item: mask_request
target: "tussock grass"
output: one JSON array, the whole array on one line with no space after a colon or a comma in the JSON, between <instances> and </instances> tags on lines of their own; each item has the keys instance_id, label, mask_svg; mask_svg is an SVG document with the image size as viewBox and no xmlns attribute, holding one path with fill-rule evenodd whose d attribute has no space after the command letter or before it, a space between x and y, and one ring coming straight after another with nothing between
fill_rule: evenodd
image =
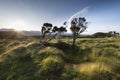
<instances>
[{"instance_id":1,"label":"tussock grass","mask_svg":"<svg viewBox=\"0 0 120 80\"><path fill-rule=\"evenodd\" d=\"M94 72L107 71L111 71L111 70L110 66L107 65L103 63L97 62L92 63L94 62L90 63L84 63L74 67L74 68L78 70L82 73L89 75L92 75L96 73Z\"/></svg>"},{"instance_id":2,"label":"tussock grass","mask_svg":"<svg viewBox=\"0 0 120 80\"><path fill-rule=\"evenodd\" d=\"M40 64L38 64L40 68L38 72L40 78L44 80L47 79L56 79L61 76L62 73L64 69L64 63L60 57L54 56L50 56L42 60ZM48 78L45 77L46 75L47 77Z\"/></svg>"},{"instance_id":3,"label":"tussock grass","mask_svg":"<svg viewBox=\"0 0 120 80\"><path fill-rule=\"evenodd\" d=\"M94 80L98 79L103 80L108 80L112 79L110 80L114 79L115 76L112 72L112 71L111 67L103 63L97 62L91 62L93 63L89 62L90 63L83 63L78 65L74 65L74 69L75 69L81 73L79 74L85 74L83 76L79 76L86 79L87 80Z\"/></svg>"},{"instance_id":4,"label":"tussock grass","mask_svg":"<svg viewBox=\"0 0 120 80\"><path fill-rule=\"evenodd\" d=\"M40 43L39 40L35 39L14 40L5 40L5 39L0 41L0 80L119 80L120 78L120 38L81 38L77 39L76 45L73 49L72 44L72 40L70 37L69 39L65 38L63 42L57 42L57 39L51 40L51 42L49 43Z\"/></svg>"}]
</instances>

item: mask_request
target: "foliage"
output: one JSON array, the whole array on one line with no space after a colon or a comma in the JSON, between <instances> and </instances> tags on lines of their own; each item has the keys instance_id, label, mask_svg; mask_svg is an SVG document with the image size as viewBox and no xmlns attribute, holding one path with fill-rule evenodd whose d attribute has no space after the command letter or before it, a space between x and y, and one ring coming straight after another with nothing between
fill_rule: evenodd
<instances>
[{"instance_id":1,"label":"foliage","mask_svg":"<svg viewBox=\"0 0 120 80\"><path fill-rule=\"evenodd\" d=\"M53 26L51 23L44 23L41 29L41 31L44 38L47 33L50 34L50 32Z\"/></svg>"},{"instance_id":2,"label":"foliage","mask_svg":"<svg viewBox=\"0 0 120 80\"><path fill-rule=\"evenodd\" d=\"M75 46L76 39L79 34L85 31L87 27L86 28L87 23L85 18L83 17L84 18L78 17L80 18L73 18L72 22L71 20L71 25L70 30L72 31L73 35L73 46Z\"/></svg>"}]
</instances>

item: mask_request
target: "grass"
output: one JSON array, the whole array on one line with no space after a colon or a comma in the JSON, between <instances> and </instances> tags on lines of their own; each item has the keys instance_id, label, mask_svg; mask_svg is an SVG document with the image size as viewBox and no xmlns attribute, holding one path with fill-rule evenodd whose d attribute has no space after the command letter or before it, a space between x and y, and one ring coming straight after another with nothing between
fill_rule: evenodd
<instances>
[{"instance_id":1,"label":"grass","mask_svg":"<svg viewBox=\"0 0 120 80\"><path fill-rule=\"evenodd\" d=\"M63 42L57 42L56 38L49 43L42 44L36 39L31 38L33 39L15 40L1 39L0 42L0 80L120 80L120 38L81 38L77 39L77 40L75 48L72 47L72 39L67 40L69 39L64 40L63 38Z\"/></svg>"}]
</instances>

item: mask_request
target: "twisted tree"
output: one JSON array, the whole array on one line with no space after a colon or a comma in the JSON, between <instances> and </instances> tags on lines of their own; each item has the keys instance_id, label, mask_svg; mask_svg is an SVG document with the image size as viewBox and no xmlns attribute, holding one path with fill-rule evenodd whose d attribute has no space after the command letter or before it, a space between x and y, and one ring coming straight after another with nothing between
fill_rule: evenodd
<instances>
[{"instance_id":1,"label":"twisted tree","mask_svg":"<svg viewBox=\"0 0 120 80\"><path fill-rule=\"evenodd\" d=\"M55 25L52 31L55 33L56 31L59 35L59 42L60 40L61 33L66 32L67 32L67 29L66 28L62 26L59 28L56 26Z\"/></svg>"},{"instance_id":2,"label":"twisted tree","mask_svg":"<svg viewBox=\"0 0 120 80\"><path fill-rule=\"evenodd\" d=\"M75 43L77 38L79 34L85 31L87 27L87 23L85 18L83 17L84 18L78 17L80 18L73 18L71 22L71 25L70 30L72 31L73 35L73 46L75 46Z\"/></svg>"},{"instance_id":3,"label":"twisted tree","mask_svg":"<svg viewBox=\"0 0 120 80\"><path fill-rule=\"evenodd\" d=\"M44 39L47 35L50 36L51 34L53 25L50 23L44 23L41 29L42 34L43 38ZM46 38L46 40L47 40L47 39Z\"/></svg>"},{"instance_id":4,"label":"twisted tree","mask_svg":"<svg viewBox=\"0 0 120 80\"><path fill-rule=\"evenodd\" d=\"M43 36L44 38L47 33L49 34L53 26L51 23L44 23L41 30Z\"/></svg>"}]
</instances>

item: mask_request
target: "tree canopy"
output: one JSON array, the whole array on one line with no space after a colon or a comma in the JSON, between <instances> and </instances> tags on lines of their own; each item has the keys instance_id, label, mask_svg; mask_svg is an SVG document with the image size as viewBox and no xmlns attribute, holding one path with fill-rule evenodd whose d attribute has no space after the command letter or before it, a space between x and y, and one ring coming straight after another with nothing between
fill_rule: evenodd
<instances>
[{"instance_id":1,"label":"tree canopy","mask_svg":"<svg viewBox=\"0 0 120 80\"><path fill-rule=\"evenodd\" d=\"M88 21L87 23L86 20L84 17L80 17L78 18L73 18L71 22L71 25L70 30L72 31L73 35L73 47L75 44L75 42L78 35L86 30L87 26Z\"/></svg>"}]
</instances>

